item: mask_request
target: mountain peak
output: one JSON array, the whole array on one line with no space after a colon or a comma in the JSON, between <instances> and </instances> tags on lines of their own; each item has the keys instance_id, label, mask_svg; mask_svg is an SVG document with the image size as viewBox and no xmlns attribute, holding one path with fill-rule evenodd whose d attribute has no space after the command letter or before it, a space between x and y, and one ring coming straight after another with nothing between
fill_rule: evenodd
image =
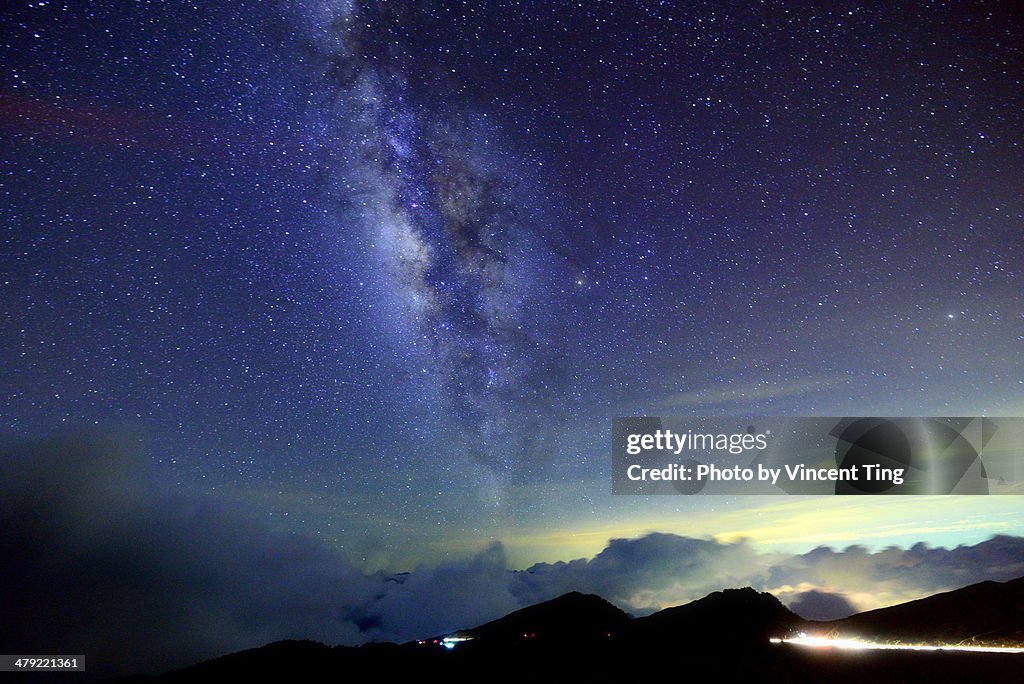
<instances>
[{"instance_id":1,"label":"mountain peak","mask_svg":"<svg viewBox=\"0 0 1024 684\"><path fill-rule=\"evenodd\" d=\"M773 594L757 591L750 587L727 589L713 593L685 605L668 608L635 621L637 632L645 638L672 639L684 638L690 641L713 641L727 633L732 640L766 641L770 637L782 633L804 622L800 617L790 611Z\"/></svg>"},{"instance_id":2,"label":"mountain peak","mask_svg":"<svg viewBox=\"0 0 1024 684\"><path fill-rule=\"evenodd\" d=\"M463 632L467 635L484 641L514 643L524 640L542 640L555 639L569 641L577 641L605 637L619 633L628 625L630 618L626 613L599 596L572 591L550 600L521 609L496 620Z\"/></svg>"}]
</instances>

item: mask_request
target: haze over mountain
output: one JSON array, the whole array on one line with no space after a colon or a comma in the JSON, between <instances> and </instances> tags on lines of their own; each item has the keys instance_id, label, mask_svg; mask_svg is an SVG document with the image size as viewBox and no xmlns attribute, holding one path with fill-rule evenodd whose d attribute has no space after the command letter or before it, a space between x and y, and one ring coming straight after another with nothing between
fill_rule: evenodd
<instances>
[{"instance_id":1,"label":"haze over mountain","mask_svg":"<svg viewBox=\"0 0 1024 684\"><path fill-rule=\"evenodd\" d=\"M1005 582L987 581L894 606L860 613L841 620L822 623L828 633L880 641L928 644L996 644L1017 645L1024 644L1024 577Z\"/></svg>"}]
</instances>

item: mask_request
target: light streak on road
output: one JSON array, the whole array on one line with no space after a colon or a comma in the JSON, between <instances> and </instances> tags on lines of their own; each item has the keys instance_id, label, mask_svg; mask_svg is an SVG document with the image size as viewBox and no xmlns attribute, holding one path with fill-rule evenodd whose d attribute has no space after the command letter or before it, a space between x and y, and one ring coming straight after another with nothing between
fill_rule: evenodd
<instances>
[{"instance_id":1,"label":"light streak on road","mask_svg":"<svg viewBox=\"0 0 1024 684\"><path fill-rule=\"evenodd\" d=\"M1024 653L1024 647L979 646L950 644L944 645L919 645L878 643L854 639L811 636L802 633L796 636L785 638L774 638L770 640L773 644L786 643L804 647L841 649L846 650L898 650L921 651L965 652L998 653Z\"/></svg>"}]
</instances>

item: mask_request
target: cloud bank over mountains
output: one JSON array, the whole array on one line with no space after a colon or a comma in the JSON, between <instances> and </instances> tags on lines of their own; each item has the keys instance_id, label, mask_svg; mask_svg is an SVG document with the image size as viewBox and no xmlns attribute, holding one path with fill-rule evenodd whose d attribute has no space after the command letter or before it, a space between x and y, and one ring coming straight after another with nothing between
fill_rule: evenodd
<instances>
[{"instance_id":1,"label":"cloud bank over mountains","mask_svg":"<svg viewBox=\"0 0 1024 684\"><path fill-rule=\"evenodd\" d=\"M504 547L496 542L473 556L396 575L365 573L336 549L313 537L283 533L220 500L181 497L157 484L142 461L108 443L81 439L11 447L0 457L0 575L6 578L0 590L9 628L0 634L0 651L89 653L91 665L103 663L113 672L156 671L284 638L308 638L338 645L379 640L403 641L479 624L517 609L573 590L599 594L636 616L692 600L722 588L748 586L773 593L804 617L825 619L899 602L988 579L1002 581L1024 575L1024 536L998 536L972 546L936 549L925 544L873 551L858 545L839 550L822 546L802 554L765 553L746 542L729 543L665 534L611 540L594 558L537 564L525 570L510 570Z\"/></svg>"}]
</instances>

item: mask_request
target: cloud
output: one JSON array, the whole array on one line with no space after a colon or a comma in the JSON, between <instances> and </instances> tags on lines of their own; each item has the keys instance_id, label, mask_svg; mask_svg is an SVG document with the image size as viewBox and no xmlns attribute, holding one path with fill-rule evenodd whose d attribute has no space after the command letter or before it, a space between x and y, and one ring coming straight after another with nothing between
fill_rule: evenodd
<instances>
[{"instance_id":1,"label":"cloud","mask_svg":"<svg viewBox=\"0 0 1024 684\"><path fill-rule=\"evenodd\" d=\"M142 462L111 443L81 438L13 448L0 459L0 573L5 579L0 589L6 622L18 627L0 632L0 652L86 653L93 673L157 670L288 636L340 641L359 639L360 627L354 620L358 607L370 601L380 585L345 563L325 547L308 538L274 533L253 519L213 502L172 497L155 486Z\"/></svg>"},{"instance_id":2,"label":"cloud","mask_svg":"<svg viewBox=\"0 0 1024 684\"><path fill-rule=\"evenodd\" d=\"M526 605L574 590L598 594L634 613L644 613L676 602L678 596L699 597L727 586L750 585L755 578L759 557L747 543L723 544L710 540L697 539L668 534L651 534L638 539L614 539L595 557L551 564L547 563L536 564L524 572L516 574L516 593Z\"/></svg>"},{"instance_id":3,"label":"cloud","mask_svg":"<svg viewBox=\"0 0 1024 684\"><path fill-rule=\"evenodd\" d=\"M789 608L794 612L804 618L812 620L830 620L844 618L859 612L844 595L837 594L815 590L811 590L797 595L789 604Z\"/></svg>"},{"instance_id":4,"label":"cloud","mask_svg":"<svg viewBox=\"0 0 1024 684\"><path fill-rule=\"evenodd\" d=\"M906 550L894 546L874 553L862 546L852 546L840 551L820 546L805 554L761 553L747 542L725 543L666 534L651 534L641 538L612 540L594 559L538 564L517 575L517 594L529 602L551 598L571 589L601 594L627 611L640 614L690 601L722 588L748 586L773 593L785 601L794 600L800 594L815 590L839 596L861 611L906 601L988 579L1004 581L1024 575L1024 537L998 536L973 546L959 546L953 549L933 548L921 542Z\"/></svg>"},{"instance_id":5,"label":"cloud","mask_svg":"<svg viewBox=\"0 0 1024 684\"><path fill-rule=\"evenodd\" d=\"M400 577L401 581L390 583L367 608L367 612L375 617L375 622L368 636L382 640L392 639L403 640L439 635L459 629L480 624L522 607L521 603L511 593L507 560L503 547L496 542L469 560L445 563L435 567L423 567Z\"/></svg>"},{"instance_id":6,"label":"cloud","mask_svg":"<svg viewBox=\"0 0 1024 684\"><path fill-rule=\"evenodd\" d=\"M375 640L405 641L483 622L521 607L512 593L507 559L502 545L494 544L472 557L396 576L364 573L337 550L312 537L275 531L240 506L211 498L181 497L160 486L144 461L110 440L81 436L6 448L0 455L0 603L3 607L5 629L0 630L0 653L85 653L93 677L160 671L280 639L301 638L352 645Z\"/></svg>"},{"instance_id":7,"label":"cloud","mask_svg":"<svg viewBox=\"0 0 1024 684\"><path fill-rule=\"evenodd\" d=\"M284 638L308 638L334 644L356 644L374 640L404 641L477 625L521 607L575 590L600 594L631 613L640 614L692 600L719 589L747 585L772 592L812 618L883 606L987 579L1005 580L1024 575L1024 537L1000 536L975 545L944 549L921 544L872 552L857 545L839 551L822 546L804 554L763 553L747 542L730 543L665 534L613 540L593 558L538 564L522 571L510 571L504 548L497 542L468 558L397 575L367 574L319 539L276 531L239 506L210 498L182 497L162 488L144 462L111 441L80 437L6 448L0 455L0 592L6 629L0 631L0 652L85 653L94 676L158 671Z\"/></svg>"}]
</instances>

